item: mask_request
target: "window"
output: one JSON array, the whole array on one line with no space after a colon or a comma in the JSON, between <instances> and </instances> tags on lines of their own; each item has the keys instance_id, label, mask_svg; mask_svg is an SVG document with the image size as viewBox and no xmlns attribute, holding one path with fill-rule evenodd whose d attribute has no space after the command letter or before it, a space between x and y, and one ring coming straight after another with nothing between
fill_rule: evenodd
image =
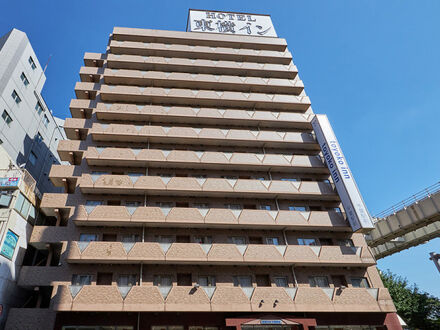
<instances>
[{"instance_id":1,"label":"window","mask_svg":"<svg viewBox=\"0 0 440 330\"><path fill-rule=\"evenodd\" d=\"M142 204L140 202L136 201L125 201L125 206L128 207L138 207Z\"/></svg>"},{"instance_id":2,"label":"window","mask_svg":"<svg viewBox=\"0 0 440 330\"><path fill-rule=\"evenodd\" d=\"M288 181L295 182L300 181L296 178L281 178L281 181Z\"/></svg>"},{"instance_id":3,"label":"window","mask_svg":"<svg viewBox=\"0 0 440 330\"><path fill-rule=\"evenodd\" d=\"M35 109L37 112L39 116L42 112L43 110L43 108L39 101L38 100L35 106Z\"/></svg>"},{"instance_id":4,"label":"window","mask_svg":"<svg viewBox=\"0 0 440 330\"><path fill-rule=\"evenodd\" d=\"M319 245L317 239L313 238L298 238L297 240L299 245L317 246Z\"/></svg>"},{"instance_id":5,"label":"window","mask_svg":"<svg viewBox=\"0 0 440 330\"><path fill-rule=\"evenodd\" d=\"M8 126L10 126L10 124L13 120L6 110L4 110L2 114L2 117Z\"/></svg>"},{"instance_id":6,"label":"window","mask_svg":"<svg viewBox=\"0 0 440 330\"><path fill-rule=\"evenodd\" d=\"M336 206L333 210L338 213L342 213L342 212L341 208L337 207Z\"/></svg>"},{"instance_id":7,"label":"window","mask_svg":"<svg viewBox=\"0 0 440 330\"><path fill-rule=\"evenodd\" d=\"M87 275L73 274L72 277L72 285L90 285L91 283L92 276L91 275Z\"/></svg>"},{"instance_id":8,"label":"window","mask_svg":"<svg viewBox=\"0 0 440 330\"><path fill-rule=\"evenodd\" d=\"M47 116L45 114L43 117L43 123L45 127L47 127L49 123L49 120Z\"/></svg>"},{"instance_id":9,"label":"window","mask_svg":"<svg viewBox=\"0 0 440 330\"><path fill-rule=\"evenodd\" d=\"M125 275L120 275L117 282L118 286L123 287L131 286L135 286L137 281L137 275L135 274L129 274L127 275L123 274Z\"/></svg>"},{"instance_id":10,"label":"window","mask_svg":"<svg viewBox=\"0 0 440 330\"><path fill-rule=\"evenodd\" d=\"M21 214L25 219L27 219L29 212L30 209L32 205L24 196L22 193L18 193L20 194L18 195L15 203L15 210Z\"/></svg>"},{"instance_id":11,"label":"window","mask_svg":"<svg viewBox=\"0 0 440 330\"><path fill-rule=\"evenodd\" d=\"M252 280L251 276L233 276L233 280L234 286L247 287L252 287Z\"/></svg>"},{"instance_id":12,"label":"window","mask_svg":"<svg viewBox=\"0 0 440 330\"><path fill-rule=\"evenodd\" d=\"M271 206L269 205L260 205L259 208L261 210L266 210L270 211L271 210Z\"/></svg>"},{"instance_id":13,"label":"window","mask_svg":"<svg viewBox=\"0 0 440 330\"><path fill-rule=\"evenodd\" d=\"M276 286L279 287L288 287L288 282L287 277L283 276L284 277L274 277L274 281Z\"/></svg>"},{"instance_id":14,"label":"window","mask_svg":"<svg viewBox=\"0 0 440 330\"><path fill-rule=\"evenodd\" d=\"M206 203L195 203L191 205L194 206L192 207L199 209L209 209L209 205Z\"/></svg>"},{"instance_id":15,"label":"window","mask_svg":"<svg viewBox=\"0 0 440 330\"><path fill-rule=\"evenodd\" d=\"M195 236L194 238L194 242L196 243L203 244L212 244L212 237L210 236Z\"/></svg>"},{"instance_id":16,"label":"window","mask_svg":"<svg viewBox=\"0 0 440 330\"><path fill-rule=\"evenodd\" d=\"M36 69L36 65L32 57L30 56L28 60L29 63L32 69L34 70Z\"/></svg>"},{"instance_id":17,"label":"window","mask_svg":"<svg viewBox=\"0 0 440 330\"><path fill-rule=\"evenodd\" d=\"M242 210L242 206L239 204L225 204L225 208L233 210Z\"/></svg>"},{"instance_id":18,"label":"window","mask_svg":"<svg viewBox=\"0 0 440 330\"><path fill-rule=\"evenodd\" d=\"M21 79L24 85L27 86L29 85L29 82L25 74L24 73L23 71L20 76Z\"/></svg>"},{"instance_id":19,"label":"window","mask_svg":"<svg viewBox=\"0 0 440 330\"><path fill-rule=\"evenodd\" d=\"M173 243L175 240L173 236L169 235L158 235L160 236L156 236L156 238L157 242L162 243Z\"/></svg>"},{"instance_id":20,"label":"window","mask_svg":"<svg viewBox=\"0 0 440 330\"><path fill-rule=\"evenodd\" d=\"M121 240L122 242L131 243L140 242L141 240L139 235L135 234L124 234L126 235L122 235Z\"/></svg>"},{"instance_id":21,"label":"window","mask_svg":"<svg viewBox=\"0 0 440 330\"><path fill-rule=\"evenodd\" d=\"M21 102L21 99L18 94L14 89L11 95L15 102L18 104Z\"/></svg>"},{"instance_id":22,"label":"window","mask_svg":"<svg viewBox=\"0 0 440 330\"><path fill-rule=\"evenodd\" d=\"M88 242L93 241L97 241L98 239L97 235L95 234L80 234L80 236L79 240L82 241Z\"/></svg>"},{"instance_id":23,"label":"window","mask_svg":"<svg viewBox=\"0 0 440 330\"><path fill-rule=\"evenodd\" d=\"M36 154L32 151L31 150L29 157L29 159L28 159L31 164L34 165L36 164L38 156L37 158Z\"/></svg>"},{"instance_id":24,"label":"window","mask_svg":"<svg viewBox=\"0 0 440 330\"><path fill-rule=\"evenodd\" d=\"M370 286L368 282L367 278L363 277L353 277L355 278L351 278L351 282L353 287L360 288L370 288Z\"/></svg>"},{"instance_id":25,"label":"window","mask_svg":"<svg viewBox=\"0 0 440 330\"><path fill-rule=\"evenodd\" d=\"M237 244L239 245L246 244L246 240L245 237L232 237L231 239L233 244Z\"/></svg>"},{"instance_id":26,"label":"window","mask_svg":"<svg viewBox=\"0 0 440 330\"><path fill-rule=\"evenodd\" d=\"M267 237L266 240L266 244L273 245L279 245L279 241L277 237Z\"/></svg>"},{"instance_id":27,"label":"window","mask_svg":"<svg viewBox=\"0 0 440 330\"><path fill-rule=\"evenodd\" d=\"M216 286L216 280L215 276L207 275L202 275L198 277L198 284L201 286L209 287L210 286Z\"/></svg>"},{"instance_id":28,"label":"window","mask_svg":"<svg viewBox=\"0 0 440 330\"><path fill-rule=\"evenodd\" d=\"M96 200L87 200L85 204L87 206L97 206L102 205L102 201Z\"/></svg>"},{"instance_id":29,"label":"window","mask_svg":"<svg viewBox=\"0 0 440 330\"><path fill-rule=\"evenodd\" d=\"M170 275L155 275L153 281L153 285L156 286L160 286L167 287L172 286L172 280Z\"/></svg>"},{"instance_id":30,"label":"window","mask_svg":"<svg viewBox=\"0 0 440 330\"><path fill-rule=\"evenodd\" d=\"M311 287L329 287L329 285L328 278L325 276L311 276L313 277L309 277L309 283Z\"/></svg>"},{"instance_id":31,"label":"window","mask_svg":"<svg viewBox=\"0 0 440 330\"><path fill-rule=\"evenodd\" d=\"M40 132L37 132L36 136L35 138L38 143L42 142L44 140L43 137Z\"/></svg>"},{"instance_id":32,"label":"window","mask_svg":"<svg viewBox=\"0 0 440 330\"><path fill-rule=\"evenodd\" d=\"M308 209L306 206L289 206L289 210L292 211L300 211L304 212L309 210Z\"/></svg>"},{"instance_id":33,"label":"window","mask_svg":"<svg viewBox=\"0 0 440 330\"><path fill-rule=\"evenodd\" d=\"M339 247L340 246L347 247L354 247L354 244L352 240L350 239L342 239L338 240L338 242Z\"/></svg>"}]
</instances>

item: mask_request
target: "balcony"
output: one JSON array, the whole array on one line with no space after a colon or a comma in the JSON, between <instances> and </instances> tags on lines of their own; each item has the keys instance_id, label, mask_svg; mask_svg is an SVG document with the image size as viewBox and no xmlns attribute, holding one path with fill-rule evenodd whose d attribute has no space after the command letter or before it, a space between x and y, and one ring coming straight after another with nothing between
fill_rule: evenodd
<instances>
[{"instance_id":1,"label":"balcony","mask_svg":"<svg viewBox=\"0 0 440 330\"><path fill-rule=\"evenodd\" d=\"M367 247L314 246L290 245L271 245L245 244L241 245L216 243L210 244L186 243L167 243L145 242L130 243L93 241L89 242L81 242L71 241L69 245L66 259L69 263L116 264L137 263L152 264L231 265L295 266L342 267L366 267L375 265L375 261Z\"/></svg>"},{"instance_id":2,"label":"balcony","mask_svg":"<svg viewBox=\"0 0 440 330\"><path fill-rule=\"evenodd\" d=\"M234 91L258 93L271 93L299 95L304 89L302 81L297 78L293 79L284 79L252 77L242 77L235 75L189 74L191 73L177 72L145 71L122 69L118 70L114 69L90 67L82 67L80 70L80 77L82 82L99 82L102 75L106 85L132 85L144 87L149 86L168 88L174 88L201 89L227 91Z\"/></svg>"},{"instance_id":3,"label":"balcony","mask_svg":"<svg viewBox=\"0 0 440 330\"><path fill-rule=\"evenodd\" d=\"M82 160L83 155L86 145L84 141L74 140L60 140L58 144L57 150L61 160L66 161L73 165L80 165Z\"/></svg>"},{"instance_id":4,"label":"balcony","mask_svg":"<svg viewBox=\"0 0 440 330\"><path fill-rule=\"evenodd\" d=\"M240 146L270 148L310 150L319 151L319 146L313 136L309 133L265 131L251 130L204 128L182 127L176 126L172 127L117 124L104 124L94 123L89 133L94 141L128 142L137 143L143 142L158 143L208 145L217 145Z\"/></svg>"},{"instance_id":5,"label":"balcony","mask_svg":"<svg viewBox=\"0 0 440 330\"><path fill-rule=\"evenodd\" d=\"M201 46L194 46L183 44L170 44L149 42L110 40L110 53L121 55L134 55L147 56L170 57L192 58L244 62L270 63L277 64L289 64L292 59L291 53L287 50L282 51L264 50L258 50L242 48L236 48Z\"/></svg>"},{"instance_id":6,"label":"balcony","mask_svg":"<svg viewBox=\"0 0 440 330\"><path fill-rule=\"evenodd\" d=\"M105 102L120 102L175 105L192 106L201 107L199 106L215 107L219 106L254 110L259 109L271 110L276 109L287 111L305 112L311 106L310 99L306 96L299 96L287 94L250 93L229 91L221 91L174 88L144 87L121 85L111 85L97 84L89 82L78 82L75 87L75 94L78 99L95 99L99 93L101 100Z\"/></svg>"},{"instance_id":7,"label":"balcony","mask_svg":"<svg viewBox=\"0 0 440 330\"><path fill-rule=\"evenodd\" d=\"M120 41L132 41L150 43L157 43L174 44L194 46L225 47L234 49L253 49L279 51L285 51L287 46L286 40L281 38L266 38L251 36L238 36L223 34L216 34L198 33L174 31L155 30L119 27L113 29L112 39Z\"/></svg>"},{"instance_id":8,"label":"balcony","mask_svg":"<svg viewBox=\"0 0 440 330\"><path fill-rule=\"evenodd\" d=\"M75 288L68 286L59 286L51 304L54 311L93 311L100 312L105 311L116 312L129 311L133 312L162 311L182 311L243 312L381 312L396 312L387 289L383 288L372 289L354 288L347 288L341 291L333 288L326 289L303 287L294 288L268 287L257 287L243 288L223 285L215 287L199 288L180 286L164 287L146 286L134 286L128 289L123 289L116 286L90 286Z\"/></svg>"},{"instance_id":9,"label":"balcony","mask_svg":"<svg viewBox=\"0 0 440 330\"><path fill-rule=\"evenodd\" d=\"M298 73L296 66L291 62L285 65L283 64L261 63L250 62L220 61L208 59L196 59L147 56L129 55L116 55L111 53L106 55L107 65L108 69L131 69L145 71L182 72L196 74L234 75L254 77L274 78L295 79Z\"/></svg>"},{"instance_id":10,"label":"balcony","mask_svg":"<svg viewBox=\"0 0 440 330\"><path fill-rule=\"evenodd\" d=\"M71 113L74 118L91 118L92 111L95 111L98 120L123 120L130 121L151 122L184 123L189 124L193 123L196 117L199 124L232 126L270 128L284 128L307 130L311 130L310 118L314 115L308 115L292 112L260 111L232 109L177 107L177 106L143 105L115 103L116 104L98 102L81 99L71 99L70 108Z\"/></svg>"},{"instance_id":11,"label":"balcony","mask_svg":"<svg viewBox=\"0 0 440 330\"><path fill-rule=\"evenodd\" d=\"M305 173L328 175L328 169L324 165L320 158L315 156L297 155L241 153L229 153L209 151L168 150L154 149L138 149L105 147L88 147L84 157L89 165L96 166L137 167L184 168L188 169L237 170L264 172ZM71 165L53 165L49 176L55 186L64 186L67 179L70 182L76 182L78 176L80 176L82 171L79 167Z\"/></svg>"},{"instance_id":12,"label":"balcony","mask_svg":"<svg viewBox=\"0 0 440 330\"><path fill-rule=\"evenodd\" d=\"M147 176L112 175L92 175L83 173L79 180L79 187L82 193L91 194L125 194L129 195L148 194L175 196L188 196L250 198L285 199L318 200L339 201L339 197L331 184L323 182L317 182L307 181L297 182L273 180L231 179L213 178L173 177Z\"/></svg>"}]
</instances>

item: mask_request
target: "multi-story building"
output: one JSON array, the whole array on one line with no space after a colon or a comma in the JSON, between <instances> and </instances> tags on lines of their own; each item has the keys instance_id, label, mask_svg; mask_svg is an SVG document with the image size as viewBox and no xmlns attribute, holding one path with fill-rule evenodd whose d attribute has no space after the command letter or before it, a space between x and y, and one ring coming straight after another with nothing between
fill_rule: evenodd
<instances>
[{"instance_id":1,"label":"multi-story building","mask_svg":"<svg viewBox=\"0 0 440 330\"><path fill-rule=\"evenodd\" d=\"M64 128L69 140L59 142L58 151L61 158L71 165L53 165L49 176L55 185L64 188L64 193L44 194L41 208L47 217L44 225L35 226L30 241L34 248L21 272L19 284L34 293L28 308L11 310L8 322L9 329L202 330L267 328L290 329L400 329L390 295L380 280L375 261L361 231L353 233L315 137L311 122L314 116L285 39L263 35L267 27L252 24L254 16L237 14L237 18L250 18L240 30L255 27L262 35L232 35L244 21L214 25L212 17L218 14L209 12L205 21L199 20L193 33L115 27L105 53L86 53L75 90L77 98L70 103L72 118L66 120ZM214 26L222 27L224 33L208 33Z\"/></svg>"},{"instance_id":2,"label":"multi-story building","mask_svg":"<svg viewBox=\"0 0 440 330\"><path fill-rule=\"evenodd\" d=\"M25 303L27 296L26 291L17 287L17 281L27 246L28 241L32 232L33 225L38 215L38 199L35 193L35 188L36 182L26 170L17 167L13 160L2 146L0 146L0 311L0 329L3 329L9 309L12 307L18 307Z\"/></svg>"},{"instance_id":3,"label":"multi-story building","mask_svg":"<svg viewBox=\"0 0 440 330\"><path fill-rule=\"evenodd\" d=\"M14 162L27 170L37 182L37 189L41 192L48 192L61 191L53 186L48 177L51 165L61 163L56 151L58 143L61 139L65 139L65 135L61 127L63 123L61 119L54 117L52 113L48 108L41 94L46 78L44 72L30 43L25 33L16 29L12 30L0 38L0 142Z\"/></svg>"}]
</instances>

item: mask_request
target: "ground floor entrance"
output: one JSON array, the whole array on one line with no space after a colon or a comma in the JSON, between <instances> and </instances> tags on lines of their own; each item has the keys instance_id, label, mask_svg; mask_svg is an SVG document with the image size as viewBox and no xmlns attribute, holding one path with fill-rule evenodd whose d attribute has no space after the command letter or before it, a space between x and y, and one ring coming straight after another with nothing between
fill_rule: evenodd
<instances>
[{"instance_id":1,"label":"ground floor entrance","mask_svg":"<svg viewBox=\"0 0 440 330\"><path fill-rule=\"evenodd\" d=\"M244 313L197 312L151 312L147 313L129 312L59 312L56 317L54 330L401 330L396 314L388 313L297 313L285 314Z\"/></svg>"}]
</instances>

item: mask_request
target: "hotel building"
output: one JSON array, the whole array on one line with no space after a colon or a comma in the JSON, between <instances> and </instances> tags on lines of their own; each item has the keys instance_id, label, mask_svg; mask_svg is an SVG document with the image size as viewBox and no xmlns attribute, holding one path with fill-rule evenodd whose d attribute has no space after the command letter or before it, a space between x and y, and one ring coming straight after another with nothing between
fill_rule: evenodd
<instances>
[{"instance_id":1,"label":"hotel building","mask_svg":"<svg viewBox=\"0 0 440 330\"><path fill-rule=\"evenodd\" d=\"M33 293L26 308L11 310L8 322L9 329L123 330L318 329L400 329L390 295L380 280L375 260L361 232L352 230L312 129L313 112L285 39L266 35L260 25L259 35L235 35L230 31L239 29L239 22L223 24L216 13L209 13L205 22L199 21L192 33L115 27L105 53L86 53L75 90L76 98L70 104L72 118L66 119L64 129L69 140L60 141L58 151L62 160L71 165L53 165L49 176L55 185L64 188L64 193L46 193L40 206L47 222L34 228L30 241L34 248L20 274L19 285ZM251 18L243 26L253 28L251 15L238 15ZM222 33L208 33L215 27Z\"/></svg>"}]
</instances>

